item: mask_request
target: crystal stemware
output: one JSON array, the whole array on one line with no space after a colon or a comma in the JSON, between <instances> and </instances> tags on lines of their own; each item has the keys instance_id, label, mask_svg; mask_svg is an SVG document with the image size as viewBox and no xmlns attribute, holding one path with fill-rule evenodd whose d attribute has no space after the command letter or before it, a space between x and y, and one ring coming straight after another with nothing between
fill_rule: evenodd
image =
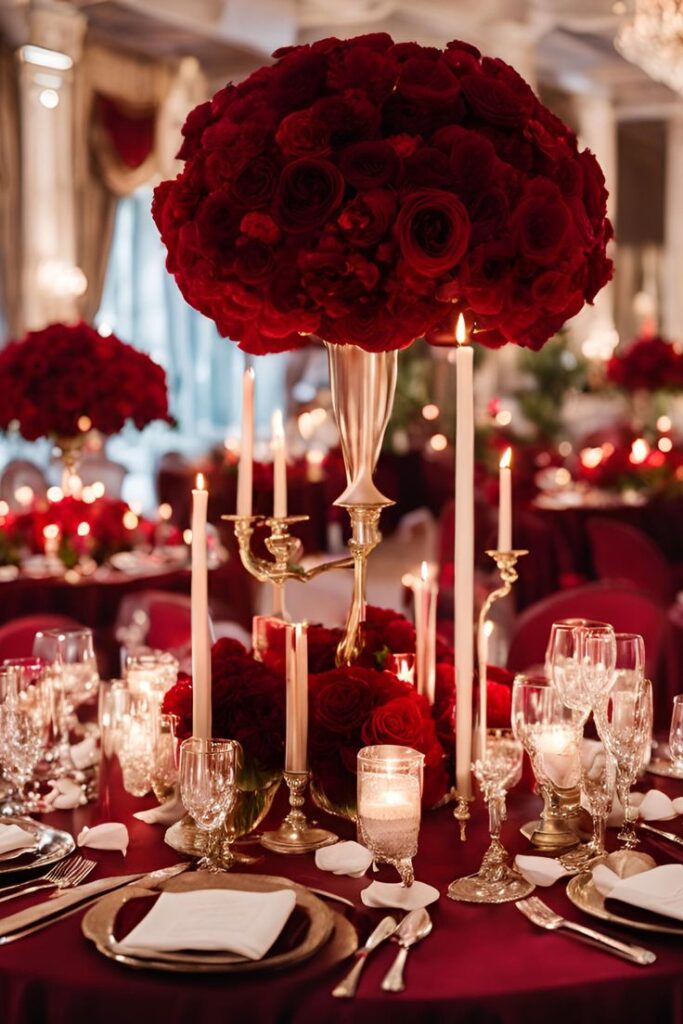
<instances>
[{"instance_id":1,"label":"crystal stemware","mask_svg":"<svg viewBox=\"0 0 683 1024\"><path fill-rule=\"evenodd\" d=\"M357 791L358 829L361 841L372 853L375 860L393 865L400 875L403 885L410 886L414 879L412 859L417 853L420 824L424 755L412 748L393 745L377 745L362 748L357 755Z\"/></svg>"},{"instance_id":2,"label":"crystal stemware","mask_svg":"<svg viewBox=\"0 0 683 1024\"><path fill-rule=\"evenodd\" d=\"M513 733L528 753L544 803L540 821L530 837L535 845L549 849L566 849L578 844L577 830L571 823L579 814L580 788L580 757L579 746L583 723L583 713L567 707L545 677L531 674L519 674L515 679L513 686L511 720Z\"/></svg>"},{"instance_id":3,"label":"crystal stemware","mask_svg":"<svg viewBox=\"0 0 683 1024\"><path fill-rule=\"evenodd\" d=\"M198 828L207 835L206 852L197 865L213 872L225 870L233 864L229 846L227 852L222 831L227 815L235 803L237 791L237 776L240 760L241 748L235 741L222 739L202 740L194 737L184 740L180 749L179 781L182 801Z\"/></svg>"},{"instance_id":4,"label":"crystal stemware","mask_svg":"<svg viewBox=\"0 0 683 1024\"><path fill-rule=\"evenodd\" d=\"M535 887L509 866L509 858L500 838L502 825L506 818L506 793L521 779L523 752L523 746L509 731L497 730L487 730L486 748L482 758L477 760L473 766L473 772L482 790L489 812L490 843L477 874L458 879L451 884L448 891L449 897L460 901L482 903L499 903L513 901L529 895Z\"/></svg>"},{"instance_id":5,"label":"crystal stemware","mask_svg":"<svg viewBox=\"0 0 683 1024\"><path fill-rule=\"evenodd\" d=\"M36 801L25 791L35 769L45 752L47 746L49 730L49 709L45 709L45 697L41 683L32 684L20 692L18 686L18 674L12 669L7 668L2 671L4 677L2 689L4 697L0 706L0 764L12 788L10 802L5 804L3 809L5 813L22 814L37 809Z\"/></svg>"},{"instance_id":6,"label":"crystal stemware","mask_svg":"<svg viewBox=\"0 0 683 1024\"><path fill-rule=\"evenodd\" d=\"M591 699L584 683L584 678L581 668L581 639L582 627L565 622L557 622L552 625L546 660L548 676L562 701L567 707L580 713L584 721L589 717L591 709Z\"/></svg>"},{"instance_id":7,"label":"crystal stemware","mask_svg":"<svg viewBox=\"0 0 683 1024\"><path fill-rule=\"evenodd\" d=\"M618 836L627 849L632 849L640 843L633 826L637 813L631 804L630 792L642 766L644 745L651 730L652 712L651 682L634 673L620 679L596 707L595 714L598 733L607 749L616 761L616 785L620 803L624 812L624 825Z\"/></svg>"},{"instance_id":8,"label":"crystal stemware","mask_svg":"<svg viewBox=\"0 0 683 1024\"><path fill-rule=\"evenodd\" d=\"M604 844L607 819L612 809L616 778L616 763L603 744L592 740L586 740L581 749L581 788L589 811L593 819L593 838L587 850L588 860L604 857L606 853Z\"/></svg>"},{"instance_id":9,"label":"crystal stemware","mask_svg":"<svg viewBox=\"0 0 683 1024\"><path fill-rule=\"evenodd\" d=\"M166 714L159 714L154 717L153 732L152 759L150 776L153 792L160 803L166 800L174 793L178 780L178 771L175 752L176 748L174 716Z\"/></svg>"},{"instance_id":10,"label":"crystal stemware","mask_svg":"<svg viewBox=\"0 0 683 1024\"><path fill-rule=\"evenodd\" d=\"M673 769L678 773L683 773L683 694L673 697L673 703L671 723L669 737L670 750Z\"/></svg>"},{"instance_id":11,"label":"crystal stemware","mask_svg":"<svg viewBox=\"0 0 683 1024\"><path fill-rule=\"evenodd\" d=\"M587 694L591 708L604 696L614 684L617 659L617 643L615 631L610 624L592 624L579 630L578 635L580 655L581 673L584 689Z\"/></svg>"}]
</instances>

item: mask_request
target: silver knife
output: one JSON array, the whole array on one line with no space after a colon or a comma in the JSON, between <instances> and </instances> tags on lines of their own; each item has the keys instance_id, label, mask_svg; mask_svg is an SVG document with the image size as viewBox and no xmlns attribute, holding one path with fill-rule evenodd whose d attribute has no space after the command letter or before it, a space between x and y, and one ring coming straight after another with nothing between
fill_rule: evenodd
<instances>
[{"instance_id":1,"label":"silver knife","mask_svg":"<svg viewBox=\"0 0 683 1024\"><path fill-rule=\"evenodd\" d=\"M398 927L397 921L392 916L385 916L369 937L363 947L355 953L355 963L347 975L332 991L332 996L336 998L352 998L355 994L362 971L369 953L392 935Z\"/></svg>"},{"instance_id":2,"label":"silver knife","mask_svg":"<svg viewBox=\"0 0 683 1024\"><path fill-rule=\"evenodd\" d=\"M11 915L0 921L0 946L14 941L79 911L108 893L131 884L139 884L146 888L153 888L165 880L184 871L191 866L191 862L182 862L167 868L158 870L151 873L122 876L114 876L81 885L76 889L57 898Z\"/></svg>"},{"instance_id":3,"label":"silver knife","mask_svg":"<svg viewBox=\"0 0 683 1024\"><path fill-rule=\"evenodd\" d=\"M677 844L678 845L683 846L683 838L673 833L656 828L644 822L640 822L638 827L641 829L654 834Z\"/></svg>"}]
</instances>

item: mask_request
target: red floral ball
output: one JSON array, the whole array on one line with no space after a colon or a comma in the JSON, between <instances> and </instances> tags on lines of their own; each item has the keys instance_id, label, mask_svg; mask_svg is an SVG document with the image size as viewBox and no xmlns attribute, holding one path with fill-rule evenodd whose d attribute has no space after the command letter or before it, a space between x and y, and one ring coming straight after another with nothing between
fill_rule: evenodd
<instances>
[{"instance_id":1,"label":"red floral ball","mask_svg":"<svg viewBox=\"0 0 683 1024\"><path fill-rule=\"evenodd\" d=\"M3 398L0 408L0 431L16 425L21 436L31 441L43 436L73 438L83 432L83 419L104 436L119 433L127 421L132 421L139 430L156 419L170 421L165 371L149 357L112 335L103 338L91 325L82 322L75 325L55 323L39 331L29 332L23 340L10 342L0 353L0 388Z\"/></svg>"},{"instance_id":2,"label":"red floral ball","mask_svg":"<svg viewBox=\"0 0 683 1024\"><path fill-rule=\"evenodd\" d=\"M300 347L311 333L337 344L353 343L371 351L402 348L419 336L452 338L454 315L463 310L483 343L494 347L510 342L538 349L609 280L613 268L605 252L613 231L606 217L606 189L599 165L590 150L579 151L575 134L540 103L526 82L504 61L482 56L475 47L454 40L443 50L414 43L395 43L387 33L373 33L344 41L334 38L276 51L274 65L260 69L237 86L230 84L189 114L179 155L186 165L175 180L162 182L155 191L153 215L168 251L167 265L187 301L248 352L259 354Z\"/></svg>"}]
</instances>

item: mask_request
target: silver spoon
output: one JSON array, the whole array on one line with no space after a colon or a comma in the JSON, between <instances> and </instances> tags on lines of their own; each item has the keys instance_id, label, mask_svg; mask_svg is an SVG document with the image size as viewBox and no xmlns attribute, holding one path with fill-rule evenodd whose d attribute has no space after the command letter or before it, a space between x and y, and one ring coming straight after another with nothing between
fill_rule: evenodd
<instances>
[{"instance_id":1,"label":"silver spoon","mask_svg":"<svg viewBox=\"0 0 683 1024\"><path fill-rule=\"evenodd\" d=\"M397 992L403 991L405 987L403 973L409 950L416 943L430 934L432 927L432 921L426 909L420 908L409 912L403 919L392 937L401 947L391 967L385 976L381 984L382 991Z\"/></svg>"}]
</instances>

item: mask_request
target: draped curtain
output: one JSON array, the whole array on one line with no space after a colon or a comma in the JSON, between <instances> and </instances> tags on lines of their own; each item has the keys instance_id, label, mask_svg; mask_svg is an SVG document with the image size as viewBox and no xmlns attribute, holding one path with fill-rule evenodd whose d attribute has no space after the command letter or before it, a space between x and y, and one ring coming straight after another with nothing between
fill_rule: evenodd
<instances>
[{"instance_id":1,"label":"draped curtain","mask_svg":"<svg viewBox=\"0 0 683 1024\"><path fill-rule=\"evenodd\" d=\"M20 227L20 184L18 110L18 92L14 54L0 43L0 255L0 346L3 339L19 333L20 305L21 232Z\"/></svg>"}]
</instances>

